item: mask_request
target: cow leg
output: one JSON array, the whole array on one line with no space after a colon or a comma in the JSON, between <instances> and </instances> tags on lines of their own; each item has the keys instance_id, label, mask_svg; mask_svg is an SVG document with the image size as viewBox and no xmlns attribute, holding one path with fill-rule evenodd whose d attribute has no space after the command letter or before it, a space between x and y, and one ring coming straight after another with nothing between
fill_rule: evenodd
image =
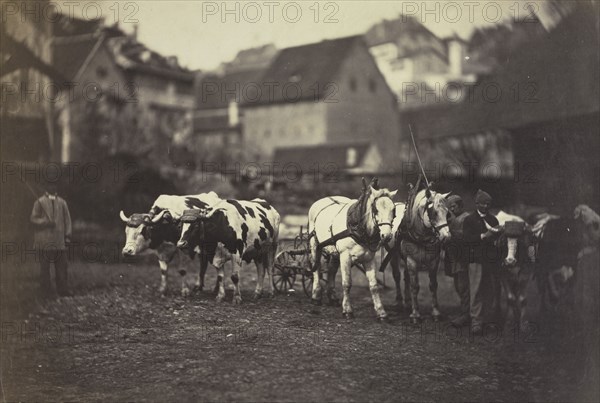
<instances>
[{"instance_id":1,"label":"cow leg","mask_svg":"<svg viewBox=\"0 0 600 403\"><path fill-rule=\"evenodd\" d=\"M403 311L403 304L401 286L401 274L399 266L399 258L397 254L398 253L394 253L390 260L390 264L392 269L392 274L394 279L396 290L396 306L398 310Z\"/></svg>"},{"instance_id":2,"label":"cow leg","mask_svg":"<svg viewBox=\"0 0 600 403\"><path fill-rule=\"evenodd\" d=\"M219 303L222 302L225 296L224 279L224 262L222 262L216 267L217 269L217 281L215 286L215 290L217 293L215 300Z\"/></svg>"},{"instance_id":3,"label":"cow leg","mask_svg":"<svg viewBox=\"0 0 600 403\"><path fill-rule=\"evenodd\" d=\"M264 272L267 278L267 284L268 290L266 296L269 298L274 298L275 292L273 282L273 273L274 259L274 255L270 250L262 256L264 268Z\"/></svg>"},{"instance_id":4,"label":"cow leg","mask_svg":"<svg viewBox=\"0 0 600 403\"><path fill-rule=\"evenodd\" d=\"M365 273L367 277L369 283L369 287L374 305L374 308L378 318L381 320L385 320L388 316L382 304L379 292L379 288L377 282L375 267L374 261L372 260L365 264Z\"/></svg>"},{"instance_id":5,"label":"cow leg","mask_svg":"<svg viewBox=\"0 0 600 403\"><path fill-rule=\"evenodd\" d=\"M164 260L159 260L159 264L161 275L161 281L159 289L159 291L163 296L166 294L167 286L167 274L168 266L167 262L163 261Z\"/></svg>"},{"instance_id":6,"label":"cow leg","mask_svg":"<svg viewBox=\"0 0 600 403\"><path fill-rule=\"evenodd\" d=\"M184 298L189 296L190 292L190 290L188 286L186 280L186 276L187 272L185 269L181 269L180 268L179 273L181 277L181 294Z\"/></svg>"},{"instance_id":7,"label":"cow leg","mask_svg":"<svg viewBox=\"0 0 600 403\"><path fill-rule=\"evenodd\" d=\"M415 323L419 321L421 317L418 308L419 279L418 278L418 262L413 258L408 255L406 259L407 269L409 273L410 281L410 287L411 301L412 311L410 315L411 322Z\"/></svg>"},{"instance_id":8,"label":"cow leg","mask_svg":"<svg viewBox=\"0 0 600 403\"><path fill-rule=\"evenodd\" d=\"M204 287L205 283L204 283L206 271L207 271L208 263L208 259L205 253L202 251L200 254L200 269L198 275L198 277L196 283L196 289L200 291L202 291Z\"/></svg>"},{"instance_id":9,"label":"cow leg","mask_svg":"<svg viewBox=\"0 0 600 403\"><path fill-rule=\"evenodd\" d=\"M349 253L341 253L340 256L340 267L342 278L343 296L342 305L343 311L343 315L348 319L353 318L353 312L350 300L350 292L352 285L351 272L351 268L352 262Z\"/></svg>"},{"instance_id":10,"label":"cow leg","mask_svg":"<svg viewBox=\"0 0 600 403\"><path fill-rule=\"evenodd\" d=\"M431 263L428 271L429 277L429 288L431 293L432 305L432 317L435 322L439 321L441 317L441 312L440 314L437 296L438 283L437 279L437 275L439 262L439 258L435 258Z\"/></svg>"},{"instance_id":11,"label":"cow leg","mask_svg":"<svg viewBox=\"0 0 600 403\"><path fill-rule=\"evenodd\" d=\"M254 259L254 260L257 270L257 277L255 290L254 295L254 299L258 299L262 298L263 283L264 281L265 268L262 259L258 258Z\"/></svg>"},{"instance_id":12,"label":"cow leg","mask_svg":"<svg viewBox=\"0 0 600 403\"><path fill-rule=\"evenodd\" d=\"M232 302L236 305L242 304L241 292L240 279L240 270L242 263L241 259L236 256L232 256L232 272L231 279L234 287L233 298Z\"/></svg>"},{"instance_id":13,"label":"cow leg","mask_svg":"<svg viewBox=\"0 0 600 403\"><path fill-rule=\"evenodd\" d=\"M332 257L328 263L327 291L327 294L329 305L334 306L339 306L340 304L339 298L337 296L335 290L335 279L338 271L339 263L337 259L332 256Z\"/></svg>"}]
</instances>

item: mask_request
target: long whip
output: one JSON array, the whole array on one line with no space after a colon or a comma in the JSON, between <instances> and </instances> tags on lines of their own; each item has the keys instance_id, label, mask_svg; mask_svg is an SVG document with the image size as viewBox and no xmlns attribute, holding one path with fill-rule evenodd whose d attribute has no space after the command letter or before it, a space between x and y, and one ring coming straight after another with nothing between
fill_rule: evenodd
<instances>
[{"instance_id":1,"label":"long whip","mask_svg":"<svg viewBox=\"0 0 600 403\"><path fill-rule=\"evenodd\" d=\"M420 157L418 151L414 137L411 126L410 124L408 125L411 137L412 142L420 169L426 182L427 187L429 188L430 184L425 173Z\"/></svg>"}]
</instances>

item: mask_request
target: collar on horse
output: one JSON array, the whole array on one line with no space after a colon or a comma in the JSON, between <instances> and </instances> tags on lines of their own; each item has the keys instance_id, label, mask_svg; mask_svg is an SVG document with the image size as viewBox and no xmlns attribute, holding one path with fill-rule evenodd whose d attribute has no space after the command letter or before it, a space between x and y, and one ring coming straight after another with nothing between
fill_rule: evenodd
<instances>
[{"instance_id":1,"label":"collar on horse","mask_svg":"<svg viewBox=\"0 0 600 403\"><path fill-rule=\"evenodd\" d=\"M368 248L371 252L375 252L379 248L380 242L380 227L386 225L392 226L392 223L377 223L375 218L376 212L375 204L378 199L382 197L390 197L386 195L378 196L372 201L371 212L371 218L375 226L373 233L369 235L366 222L366 214L368 198L368 193L363 193L358 200L351 205L348 209L347 216L347 229L323 242L319 243L319 247L329 246L334 244L339 240L350 236L357 243ZM342 204L332 198L332 204ZM329 231L332 232L331 226Z\"/></svg>"}]
</instances>

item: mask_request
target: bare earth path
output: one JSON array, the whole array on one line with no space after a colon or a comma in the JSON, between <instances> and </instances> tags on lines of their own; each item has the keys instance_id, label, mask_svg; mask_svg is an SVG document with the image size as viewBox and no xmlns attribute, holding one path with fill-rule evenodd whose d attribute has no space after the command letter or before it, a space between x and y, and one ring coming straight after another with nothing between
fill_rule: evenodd
<instances>
[{"instance_id":1,"label":"bare earth path","mask_svg":"<svg viewBox=\"0 0 600 403\"><path fill-rule=\"evenodd\" d=\"M390 280L382 298L391 315L390 323L376 323L369 293L361 273L354 271L355 287L351 290L357 318L352 322L344 321L339 307L313 307L300 291L273 299L251 300L254 272L246 268L243 281L245 302L240 306L232 306L230 292L226 303L216 304L210 291L200 292L185 300L178 296L175 272L170 275L171 294L161 299L157 292L158 274L155 269L141 265L72 265L75 296L52 299L39 306L27 319L3 320L2 349L2 397L7 401L86 400L179 401L183 400L256 401L326 401L469 400L521 401L571 400L584 397L580 384L580 344L567 342L573 338L567 329L556 324L540 324L518 333L508 325L501 331L491 327L484 337L470 335L466 327L459 332L444 322L436 325L427 319L421 326L409 325L406 315L393 311L394 292ZM442 307L446 313L455 312L456 300L448 279L440 274ZM427 281L422 277L422 294L427 298ZM214 274L210 273L207 284L214 285Z\"/></svg>"}]
</instances>

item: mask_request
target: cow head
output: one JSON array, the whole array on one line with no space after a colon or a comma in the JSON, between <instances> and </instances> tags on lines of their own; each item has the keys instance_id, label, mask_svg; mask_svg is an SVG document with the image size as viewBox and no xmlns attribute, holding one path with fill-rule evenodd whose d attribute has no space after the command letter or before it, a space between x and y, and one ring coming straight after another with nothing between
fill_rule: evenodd
<instances>
[{"instance_id":1,"label":"cow head","mask_svg":"<svg viewBox=\"0 0 600 403\"><path fill-rule=\"evenodd\" d=\"M125 230L126 238L125 245L122 250L123 256L134 256L143 252L147 249L154 246L157 242L161 243L164 239L158 239L156 228L166 221L170 220L171 216L168 211L164 210L155 215L151 213L141 214L133 214L128 218L122 210L120 213L120 218L126 225Z\"/></svg>"},{"instance_id":2,"label":"cow head","mask_svg":"<svg viewBox=\"0 0 600 403\"><path fill-rule=\"evenodd\" d=\"M531 234L531 229L524 221L506 221L503 226L503 232L497 242L500 251L500 255L503 256L502 265L507 268L513 268L520 264L531 263L535 260L535 248L533 242L533 238Z\"/></svg>"},{"instance_id":3,"label":"cow head","mask_svg":"<svg viewBox=\"0 0 600 403\"><path fill-rule=\"evenodd\" d=\"M217 212L222 210L221 208L205 207L206 208L192 209L185 210L181 218L182 227L181 228L181 233L177 245L181 250L188 250L204 243L205 241L206 229L207 225L211 225L210 220Z\"/></svg>"}]
</instances>

